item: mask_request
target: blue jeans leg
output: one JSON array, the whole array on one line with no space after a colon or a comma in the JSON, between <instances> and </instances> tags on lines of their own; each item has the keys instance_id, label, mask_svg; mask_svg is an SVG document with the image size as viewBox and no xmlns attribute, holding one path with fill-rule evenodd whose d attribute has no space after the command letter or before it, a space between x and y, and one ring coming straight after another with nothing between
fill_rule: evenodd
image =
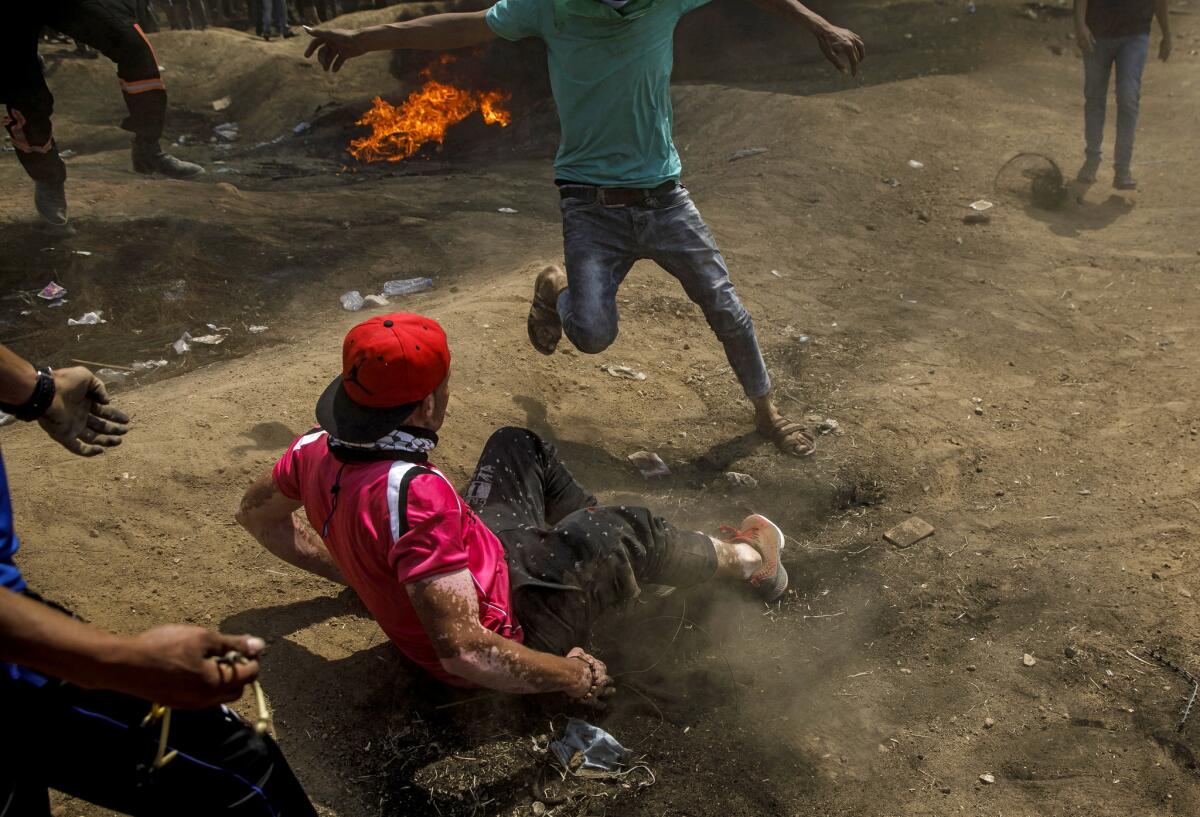
<instances>
[{"instance_id":1,"label":"blue jeans leg","mask_svg":"<svg viewBox=\"0 0 1200 817\"><path fill-rule=\"evenodd\" d=\"M711 232L685 189L679 188L662 208L638 208L634 215L643 254L659 264L680 282L690 299L700 307L710 327L724 347L727 359L748 398L754 399L770 393L771 385L751 317L736 294L724 259Z\"/></svg>"},{"instance_id":2,"label":"blue jeans leg","mask_svg":"<svg viewBox=\"0 0 1200 817\"><path fill-rule=\"evenodd\" d=\"M598 354L608 348L617 338L619 317L616 292L637 259L630 208L609 208L599 204L569 198L562 201L564 249L568 286L559 296L557 307L565 335L576 348L587 354Z\"/></svg>"},{"instance_id":3,"label":"blue jeans leg","mask_svg":"<svg viewBox=\"0 0 1200 817\"><path fill-rule=\"evenodd\" d=\"M1148 34L1124 38L1116 56L1117 135L1114 156L1114 164L1118 169L1129 170L1132 161L1140 104L1142 77L1149 53L1150 39Z\"/></svg>"},{"instance_id":4,"label":"blue jeans leg","mask_svg":"<svg viewBox=\"0 0 1200 817\"><path fill-rule=\"evenodd\" d=\"M1098 162L1102 157L1102 149L1109 84L1115 57L1115 50L1111 48L1109 40L1097 40L1092 53L1084 56L1085 81L1084 85L1085 101L1085 154L1088 159Z\"/></svg>"}]
</instances>

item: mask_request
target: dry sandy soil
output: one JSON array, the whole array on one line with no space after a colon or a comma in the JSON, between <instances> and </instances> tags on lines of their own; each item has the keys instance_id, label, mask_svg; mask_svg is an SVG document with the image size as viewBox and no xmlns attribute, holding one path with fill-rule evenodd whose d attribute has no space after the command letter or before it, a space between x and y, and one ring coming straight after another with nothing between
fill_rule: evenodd
<instances>
[{"instance_id":1,"label":"dry sandy soil","mask_svg":"<svg viewBox=\"0 0 1200 817\"><path fill-rule=\"evenodd\" d=\"M561 255L549 157L554 135L545 101L525 100L507 132L464 123L442 151L399 165L355 168L340 151L373 94L404 98L386 55L364 58L331 79L301 61L302 42L266 44L230 31L164 33L154 38L172 93L171 138L190 137L177 151L210 167L198 183L149 180L131 174L111 66L50 55L78 236L52 241L30 224L30 186L12 159L0 165L1 339L45 362L169 359L168 369L118 388L136 424L125 445L92 462L72 459L25 427L1 430L31 584L99 625L127 632L178 619L270 638L264 677L285 752L328 815L531 814L540 743L572 714L563 700L475 699L435 689L406 665L351 596L272 559L231 521L240 493L311 420L313 400L337 368L340 336L360 316L340 311L338 294L404 276L432 274L437 288L402 304L443 320L455 345L454 399L437 461L460 482L493 427L523 423L552 437L573 469L606 499L643 501L682 524L710 528L757 510L789 532L793 591L771 608L705 590L641 605L594 646L622 678L622 695L599 720L649 767L619 783L551 783L559 815L1195 815L1200 723L1174 731L1189 686L1146 654L1156 646L1185 667L1198 667L1200 405L1194 383L1200 365L1197 134L1200 130L1200 4L1177 2L1175 59L1148 67L1138 148L1139 194L1112 195L1107 176L1051 214L992 187L998 168L1019 150L1043 151L1073 173L1081 150L1081 72L1065 18L994 0L969 17L958 4L854 2L825 6L866 38L870 55L861 81L833 79L808 41L769 31L744 7L708 8L682 27L676 132L690 187L729 258L789 413L839 422L810 461L786 459L748 430L746 407L701 316L663 271L639 265L622 291L623 336L598 358L565 349L546 360L527 347L523 323L533 271ZM936 526L936 535L904 551L883 542L882 531L915 513ZM227 342L177 357L168 343L211 322L232 328ZM674 476L647 484L625 458L638 448L660 452ZM56 311L26 298L53 277L70 289L70 304ZM206 142L213 124L237 120L242 138L225 152ZM985 196L997 202L990 225L965 226L966 204ZM103 308L108 324L67 330L66 317ZM613 379L597 367L609 362L645 371L644 383ZM757 490L722 488L727 470L756 475ZM98 815L89 805L60 798L59 815ZM748 146L769 151L734 163L729 156ZM229 94L232 107L217 114L209 102Z\"/></svg>"}]
</instances>

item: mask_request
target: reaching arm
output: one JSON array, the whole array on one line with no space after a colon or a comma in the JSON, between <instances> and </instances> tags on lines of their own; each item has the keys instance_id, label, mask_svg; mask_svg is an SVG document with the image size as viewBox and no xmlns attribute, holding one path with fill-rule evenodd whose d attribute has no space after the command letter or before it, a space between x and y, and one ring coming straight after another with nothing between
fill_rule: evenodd
<instances>
[{"instance_id":1,"label":"reaching arm","mask_svg":"<svg viewBox=\"0 0 1200 817\"><path fill-rule=\"evenodd\" d=\"M79 621L17 593L0 589L0 661L15 663L87 688L112 690L179 708L199 708L238 700L245 685L258 677L259 665L255 658L265 646L261 638L224 636L196 626L178 625L162 626L133 637L118 636ZM238 664L220 664L212 659L234 649L253 660Z\"/></svg>"},{"instance_id":2,"label":"reaching arm","mask_svg":"<svg viewBox=\"0 0 1200 817\"><path fill-rule=\"evenodd\" d=\"M1155 5L1155 15L1158 21L1162 35L1162 40L1160 46L1159 57L1164 62L1168 61L1172 52L1172 36L1170 27L1169 12L1169 0L1156 0Z\"/></svg>"},{"instance_id":3,"label":"reaching arm","mask_svg":"<svg viewBox=\"0 0 1200 817\"><path fill-rule=\"evenodd\" d=\"M495 35L486 22L486 10L474 12L429 15L411 20L354 30L346 29L305 29L312 37L304 57L309 57L316 51L318 60L325 70L336 72L350 59L372 51L407 49L442 51L479 45L493 39Z\"/></svg>"},{"instance_id":4,"label":"reaching arm","mask_svg":"<svg viewBox=\"0 0 1200 817\"><path fill-rule=\"evenodd\" d=\"M482 686L509 693L540 693L563 692L574 699L591 700L609 697L615 690L603 664L577 647L566 658L533 650L484 628L479 620L479 606L474 583L468 571L462 570L406 585L409 597L447 672Z\"/></svg>"},{"instance_id":5,"label":"reaching arm","mask_svg":"<svg viewBox=\"0 0 1200 817\"><path fill-rule=\"evenodd\" d=\"M859 65L865 58L865 47L861 38L852 31L835 26L797 0L751 0L760 7L778 14L796 23L814 35L824 55L840 72L845 73L848 69L853 75L857 75Z\"/></svg>"},{"instance_id":6,"label":"reaching arm","mask_svg":"<svg viewBox=\"0 0 1200 817\"><path fill-rule=\"evenodd\" d=\"M129 417L111 405L103 383L86 368L74 367L53 371L53 398L48 405L40 404L36 407L42 412L36 419L49 436L73 453L89 457L102 453L106 448L119 445L128 427ZM39 376L35 367L4 346L0 344L0 402L13 407L28 407L27 402L38 397ZM31 413L28 419L35 419Z\"/></svg>"},{"instance_id":7,"label":"reaching arm","mask_svg":"<svg viewBox=\"0 0 1200 817\"><path fill-rule=\"evenodd\" d=\"M269 551L290 564L342 585L347 584L339 568L315 531L296 512L303 506L279 491L272 475L268 473L252 485L245 493L236 515L237 522Z\"/></svg>"}]
</instances>

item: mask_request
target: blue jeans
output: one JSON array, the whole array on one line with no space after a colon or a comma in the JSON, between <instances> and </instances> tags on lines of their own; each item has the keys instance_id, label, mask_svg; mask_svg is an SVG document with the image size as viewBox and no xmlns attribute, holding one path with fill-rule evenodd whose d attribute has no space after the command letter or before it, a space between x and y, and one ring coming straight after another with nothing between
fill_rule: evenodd
<instances>
[{"instance_id":1,"label":"blue jeans","mask_svg":"<svg viewBox=\"0 0 1200 817\"><path fill-rule=\"evenodd\" d=\"M287 10L287 0L262 0L262 27L264 35L269 34L273 23L281 35L288 29Z\"/></svg>"},{"instance_id":2,"label":"blue jeans","mask_svg":"<svg viewBox=\"0 0 1200 817\"><path fill-rule=\"evenodd\" d=\"M709 325L723 345L730 364L748 398L764 397L772 388L750 316L736 295L724 258L686 189L681 186L658 196L646 206L610 206L580 198L562 199L565 257L568 286L559 296L557 307L566 336L583 353L598 354L608 348L618 336L617 290L635 262L646 258L657 263L680 282L689 298L700 307Z\"/></svg>"},{"instance_id":3,"label":"blue jeans","mask_svg":"<svg viewBox=\"0 0 1200 817\"><path fill-rule=\"evenodd\" d=\"M1096 40L1093 54L1084 57L1085 73L1085 127L1086 155L1090 160L1099 161L1101 157L1109 83L1114 64L1116 69L1117 129L1114 166L1127 171L1131 166L1139 108L1142 76L1149 54L1150 34L1142 34L1118 38Z\"/></svg>"}]
</instances>

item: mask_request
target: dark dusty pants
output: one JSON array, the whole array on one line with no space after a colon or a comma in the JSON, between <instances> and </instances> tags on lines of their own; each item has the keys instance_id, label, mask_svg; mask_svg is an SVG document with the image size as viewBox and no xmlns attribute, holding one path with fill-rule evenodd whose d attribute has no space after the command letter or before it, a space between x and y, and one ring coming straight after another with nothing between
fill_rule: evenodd
<instances>
[{"instance_id":1,"label":"dark dusty pants","mask_svg":"<svg viewBox=\"0 0 1200 817\"><path fill-rule=\"evenodd\" d=\"M599 354L614 342L618 333L617 291L634 263L642 258L655 261L680 282L689 298L700 307L709 325L725 349L726 356L747 397L756 399L769 393L771 386L752 320L736 294L725 260L685 187L658 196L651 206L607 206L601 202L568 196L561 201L564 236L564 250L568 288L562 292L556 305L566 336L580 352ZM563 193L581 189L564 184Z\"/></svg>"},{"instance_id":2,"label":"dark dusty pants","mask_svg":"<svg viewBox=\"0 0 1200 817\"><path fill-rule=\"evenodd\" d=\"M37 3L19 3L0 29L0 102L6 106L5 124L22 165L34 181L62 184L67 174L53 139L51 120L54 100L44 79L37 51L40 28L46 25L96 49L117 64L117 72L129 115L120 125L144 141L155 142L162 136L167 106L166 93L153 49L141 30L119 6L102 0L41 0Z\"/></svg>"},{"instance_id":3,"label":"dark dusty pants","mask_svg":"<svg viewBox=\"0 0 1200 817\"><path fill-rule=\"evenodd\" d=\"M560 654L587 643L593 625L603 613L620 607L638 596L640 582L686 588L712 579L717 567L716 551L708 535L678 530L645 508L626 506L603 507L575 480L550 444L526 429L504 428L495 432L487 443L464 498L506 547L516 619L525 630L525 643L535 649Z\"/></svg>"},{"instance_id":4,"label":"dark dusty pants","mask_svg":"<svg viewBox=\"0 0 1200 817\"><path fill-rule=\"evenodd\" d=\"M159 725L140 726L151 704L129 696L103 691L89 691L54 681L44 687L5 678L0 681L0 715L4 723L4 745L0 771L0 817L50 817L48 787L133 817L315 817L316 813L274 741L256 732L224 708L172 712L169 746L180 754L158 771L147 771L157 749Z\"/></svg>"}]
</instances>

